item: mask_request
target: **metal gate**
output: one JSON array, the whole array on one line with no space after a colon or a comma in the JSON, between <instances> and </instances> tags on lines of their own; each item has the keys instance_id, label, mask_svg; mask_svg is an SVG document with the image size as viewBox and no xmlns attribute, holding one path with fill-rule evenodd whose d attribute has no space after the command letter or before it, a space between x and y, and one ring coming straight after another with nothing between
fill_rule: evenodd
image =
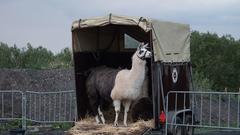
<instances>
[{"instance_id":1,"label":"metal gate","mask_svg":"<svg viewBox=\"0 0 240 135\"><path fill-rule=\"evenodd\" d=\"M47 123L66 122L74 122L76 119L76 102L75 91L69 91L49 92L37 92L27 91L26 94L26 99L27 110L26 112L27 120L40 123Z\"/></svg>"},{"instance_id":2,"label":"metal gate","mask_svg":"<svg viewBox=\"0 0 240 135\"><path fill-rule=\"evenodd\" d=\"M0 94L0 121L11 120L19 119L22 120L22 125L23 129L26 129L26 120L39 123L56 123L71 122L75 122L76 120L76 100L75 91L73 90L69 91L47 92L37 92L29 91L23 92L15 90L2 91L1 89Z\"/></svg>"},{"instance_id":3,"label":"metal gate","mask_svg":"<svg viewBox=\"0 0 240 135\"><path fill-rule=\"evenodd\" d=\"M228 92L211 92L189 91L171 91L167 94L166 101L166 124L165 128L166 134L169 132L173 133L178 131L175 130L181 129L186 131L180 131L184 134L188 134L189 130L195 127L208 128L231 129L235 129L240 130L240 93ZM181 103L178 102L181 101Z\"/></svg>"},{"instance_id":4,"label":"metal gate","mask_svg":"<svg viewBox=\"0 0 240 135\"><path fill-rule=\"evenodd\" d=\"M0 115L0 121L18 120L21 120L22 122L22 127L25 128L26 126L26 101L25 96L23 93L23 92L16 90L10 90L12 91L6 90L1 90L0 93L0 104L1 108Z\"/></svg>"}]
</instances>

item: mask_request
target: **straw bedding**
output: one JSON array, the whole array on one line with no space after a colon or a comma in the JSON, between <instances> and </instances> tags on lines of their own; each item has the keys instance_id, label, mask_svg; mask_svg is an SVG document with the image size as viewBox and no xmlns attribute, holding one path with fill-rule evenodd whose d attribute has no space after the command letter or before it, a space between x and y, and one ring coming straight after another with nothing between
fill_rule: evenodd
<instances>
[{"instance_id":1,"label":"straw bedding","mask_svg":"<svg viewBox=\"0 0 240 135\"><path fill-rule=\"evenodd\" d=\"M153 120L143 121L145 120L140 120L134 123L129 123L128 127L125 127L121 125L119 127L115 127L114 128L113 123L106 122L108 123L105 125L100 124L96 124L95 120L96 119L88 117L90 118L86 118L78 122L76 122L74 127L70 129L67 133L67 135L137 135L142 134L148 129L153 127Z\"/></svg>"}]
</instances>

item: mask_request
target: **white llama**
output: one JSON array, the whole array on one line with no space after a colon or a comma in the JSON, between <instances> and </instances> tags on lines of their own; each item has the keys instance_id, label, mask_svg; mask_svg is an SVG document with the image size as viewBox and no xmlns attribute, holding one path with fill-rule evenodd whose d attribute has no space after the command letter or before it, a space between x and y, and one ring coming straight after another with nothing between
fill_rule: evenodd
<instances>
[{"instance_id":1,"label":"white llama","mask_svg":"<svg viewBox=\"0 0 240 135\"><path fill-rule=\"evenodd\" d=\"M115 80L115 84L111 92L111 98L113 99L113 103L115 110L116 115L115 116L114 126L118 126L118 118L120 111L121 103L123 104L124 108L124 125L127 126L127 114L129 110L130 106L132 102L133 101L139 98L144 93L142 87L144 86L144 82L146 74L146 58L150 58L151 56L151 52L147 50L147 48L148 44L144 45L145 44L141 43L138 48L137 50L132 57L132 66L130 70L127 70L127 69L119 71L117 75Z\"/></svg>"}]
</instances>

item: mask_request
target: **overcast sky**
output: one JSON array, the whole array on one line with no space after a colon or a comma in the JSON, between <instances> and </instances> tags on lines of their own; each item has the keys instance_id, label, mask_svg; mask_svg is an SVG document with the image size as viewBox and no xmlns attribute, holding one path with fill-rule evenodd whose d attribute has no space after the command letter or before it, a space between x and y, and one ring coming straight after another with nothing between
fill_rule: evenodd
<instances>
[{"instance_id":1,"label":"overcast sky","mask_svg":"<svg viewBox=\"0 0 240 135\"><path fill-rule=\"evenodd\" d=\"M220 35L230 34L238 40L240 37L240 0L0 0L0 41L11 45L15 44L19 47L24 47L29 42L34 46L43 46L55 52L57 52L66 47L71 47L71 25L74 20L78 20L80 18L87 18L106 15L110 13L128 16L141 16L145 17L190 24L192 30L197 30L201 32L214 32Z\"/></svg>"}]
</instances>

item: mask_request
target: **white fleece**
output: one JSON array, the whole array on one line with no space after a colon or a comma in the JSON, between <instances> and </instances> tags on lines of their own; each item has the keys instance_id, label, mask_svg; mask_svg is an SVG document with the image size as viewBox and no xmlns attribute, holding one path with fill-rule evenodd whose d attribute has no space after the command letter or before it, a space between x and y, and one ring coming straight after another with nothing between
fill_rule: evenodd
<instances>
[{"instance_id":1,"label":"white fleece","mask_svg":"<svg viewBox=\"0 0 240 135\"><path fill-rule=\"evenodd\" d=\"M121 70L117 75L115 80L115 84L113 89L111 93L111 98L114 100L135 100L139 98L142 94L146 95L146 92L141 91L144 89L146 90L146 86L143 85L144 83L145 78L146 74L146 61L144 60L139 59L135 53L132 58L132 67L130 70L124 69L126 70ZM144 86L145 88L143 88Z\"/></svg>"}]
</instances>

